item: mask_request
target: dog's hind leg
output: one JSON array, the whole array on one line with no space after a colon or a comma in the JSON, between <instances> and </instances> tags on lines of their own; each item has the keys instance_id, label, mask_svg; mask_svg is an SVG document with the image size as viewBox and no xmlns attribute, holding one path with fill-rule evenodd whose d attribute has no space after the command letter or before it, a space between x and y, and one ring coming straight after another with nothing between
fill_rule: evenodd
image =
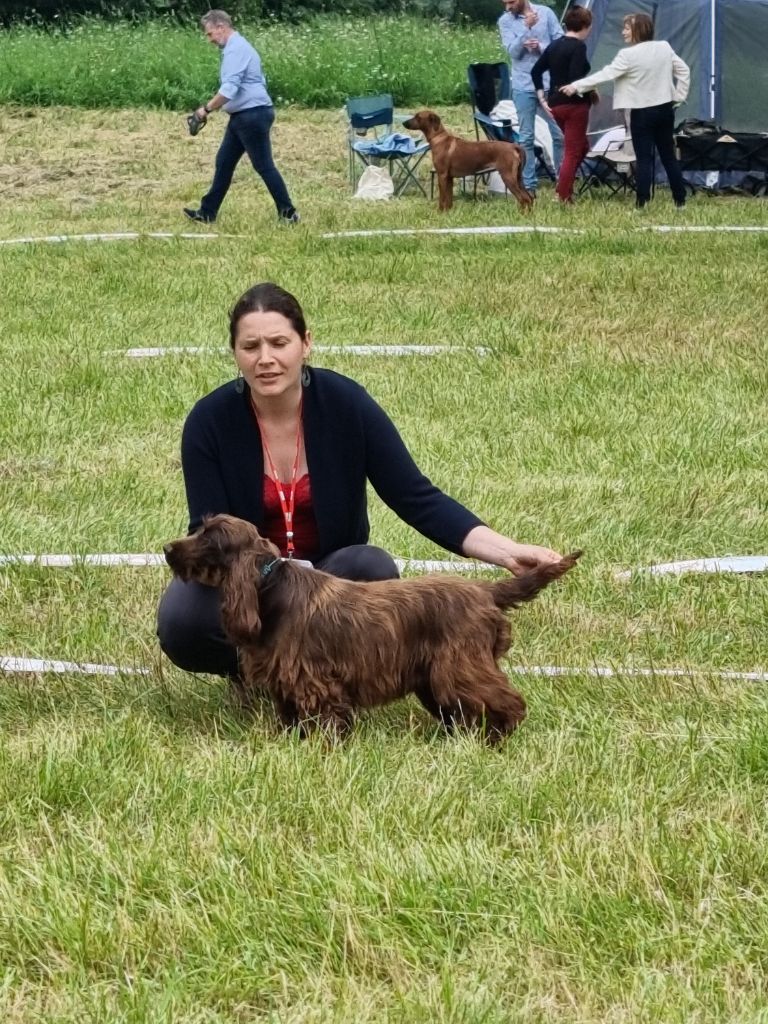
<instances>
[{"instance_id":1,"label":"dog's hind leg","mask_svg":"<svg viewBox=\"0 0 768 1024\"><path fill-rule=\"evenodd\" d=\"M445 664L441 673L440 666L434 665L431 686L433 698L442 709L451 709L453 722L468 727L483 727L489 742L495 743L514 730L526 716L526 705L522 695L511 687L507 678L494 662L481 656L474 659L469 655L463 664Z\"/></svg>"},{"instance_id":2,"label":"dog's hind leg","mask_svg":"<svg viewBox=\"0 0 768 1024\"><path fill-rule=\"evenodd\" d=\"M522 170L518 162L517 167L517 173L514 175L509 167L498 167L498 171L506 187L515 197L523 210L530 209L533 205L534 200L530 193L522 186Z\"/></svg>"}]
</instances>

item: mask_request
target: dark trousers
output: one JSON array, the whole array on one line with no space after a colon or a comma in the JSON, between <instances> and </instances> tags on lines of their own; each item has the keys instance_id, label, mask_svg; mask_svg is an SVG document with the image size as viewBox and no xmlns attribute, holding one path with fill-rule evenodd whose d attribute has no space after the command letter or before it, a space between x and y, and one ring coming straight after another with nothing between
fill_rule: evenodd
<instances>
[{"instance_id":1,"label":"dark trousers","mask_svg":"<svg viewBox=\"0 0 768 1024\"><path fill-rule=\"evenodd\" d=\"M254 169L263 180L271 195L279 214L288 215L295 211L284 181L273 160L270 139L270 132L275 116L273 106L259 106L231 114L226 130L216 157L214 178L209 191L201 201L200 210L204 216L212 220L216 217L229 188L237 165L244 153L248 154Z\"/></svg>"},{"instance_id":2,"label":"dark trousers","mask_svg":"<svg viewBox=\"0 0 768 1024\"><path fill-rule=\"evenodd\" d=\"M564 135L564 154L557 181L556 192L561 201L568 201L572 199L574 182L577 172L589 149L587 138L587 130L590 108L588 103L558 104L551 108L553 116Z\"/></svg>"},{"instance_id":3,"label":"dark trousers","mask_svg":"<svg viewBox=\"0 0 768 1024\"><path fill-rule=\"evenodd\" d=\"M630 130L633 146L636 156L636 176L637 204L642 207L649 201L653 182L654 170L654 148L658 153L667 176L675 203L679 205L684 204L686 199L686 187L674 148L674 108L672 102L651 107L630 110Z\"/></svg>"},{"instance_id":4,"label":"dark trousers","mask_svg":"<svg viewBox=\"0 0 768 1024\"><path fill-rule=\"evenodd\" d=\"M190 672L206 673L234 678L238 677L238 660L236 648L226 638L221 622L219 589L193 582L186 583L174 578L160 599L157 620L157 633L161 648L175 665ZM398 578L399 572L392 556L383 549L369 545L354 545L334 552L314 564L316 568L340 578L367 582L378 580Z\"/></svg>"}]
</instances>

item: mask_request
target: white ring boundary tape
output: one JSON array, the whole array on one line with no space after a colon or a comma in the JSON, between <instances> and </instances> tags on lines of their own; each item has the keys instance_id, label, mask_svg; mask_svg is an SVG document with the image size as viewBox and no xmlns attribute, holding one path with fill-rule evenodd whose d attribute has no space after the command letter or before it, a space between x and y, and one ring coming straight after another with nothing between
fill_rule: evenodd
<instances>
[{"instance_id":1,"label":"white ring boundary tape","mask_svg":"<svg viewBox=\"0 0 768 1024\"><path fill-rule=\"evenodd\" d=\"M452 235L483 235L532 234L536 233L582 235L588 234L585 229L563 228L552 226L487 226L483 227L446 228L353 230L320 234L321 239L364 237L421 235L425 234ZM768 231L767 226L739 225L645 225L632 229L637 232L684 233L710 233L714 232L749 233Z\"/></svg>"},{"instance_id":2,"label":"white ring boundary tape","mask_svg":"<svg viewBox=\"0 0 768 1024\"><path fill-rule=\"evenodd\" d=\"M537 226L509 225L447 228L351 230L347 231L322 233L319 237L323 239L386 236L403 236L427 234L446 235L560 234L583 235L587 233L586 229L564 228L553 226ZM190 239L214 239L218 238L241 239L247 236L235 234L194 232L117 232L113 233L92 233L43 236L30 236L8 239L0 239L0 246L58 243L73 241L120 241L146 238L169 239L173 238ZM768 227L748 225L648 225L633 229L640 232L683 233L732 232L742 233L767 232Z\"/></svg>"},{"instance_id":3,"label":"white ring boundary tape","mask_svg":"<svg viewBox=\"0 0 768 1024\"><path fill-rule=\"evenodd\" d=\"M149 670L141 668L126 668L105 664L83 663L53 660L18 657L0 656L0 671L11 674L33 673L37 674L50 673L66 673L115 676L120 675L150 675Z\"/></svg>"},{"instance_id":4,"label":"white ring boundary tape","mask_svg":"<svg viewBox=\"0 0 768 1024\"><path fill-rule=\"evenodd\" d=\"M628 579L634 575L644 573L652 575L680 575L686 573L760 573L768 571L768 556L758 555L754 556L724 556L678 561L644 566L615 573L615 579Z\"/></svg>"},{"instance_id":5,"label":"white ring boundary tape","mask_svg":"<svg viewBox=\"0 0 768 1024\"><path fill-rule=\"evenodd\" d=\"M164 555L147 552L139 553L53 554L0 554L0 567L10 565L35 565L57 568L67 568L79 565L94 566L126 566L133 567L166 566ZM659 564L620 571L614 574L614 579L627 579L636 573L648 573L652 575L695 573L760 573L768 571L768 556L725 556ZM395 557L399 571L472 573L497 571L498 567L484 562L455 560L424 560Z\"/></svg>"},{"instance_id":6,"label":"white ring boundary tape","mask_svg":"<svg viewBox=\"0 0 768 1024\"><path fill-rule=\"evenodd\" d=\"M46 243L61 243L71 241L111 241L134 240L146 238L169 239L173 238L192 239L241 238L245 236L237 235L225 235L217 233L191 232L118 232L116 233L89 233L77 235L57 235L37 237L23 237L11 239L0 239L0 245L12 245Z\"/></svg>"},{"instance_id":7,"label":"white ring boundary tape","mask_svg":"<svg viewBox=\"0 0 768 1024\"><path fill-rule=\"evenodd\" d=\"M506 666L508 673L520 676L531 675L549 677L583 676L609 678L636 677L649 678L660 677L683 678L714 678L738 681L768 682L768 672L672 668L649 668L596 666L588 667L542 666L517 666ZM18 657L2 656L0 660L0 671L9 674L43 674L50 673L118 676L123 675L150 675L150 670L142 668L127 668L111 665Z\"/></svg>"},{"instance_id":8,"label":"white ring boundary tape","mask_svg":"<svg viewBox=\"0 0 768 1024\"><path fill-rule=\"evenodd\" d=\"M649 225L643 230L650 230L663 233L695 233L728 232L745 233L764 232L768 231L768 227L764 226L736 225L727 226L725 225L714 225L710 226L700 225Z\"/></svg>"},{"instance_id":9,"label":"white ring boundary tape","mask_svg":"<svg viewBox=\"0 0 768 1024\"><path fill-rule=\"evenodd\" d=\"M318 353L340 355L369 356L374 355L397 356L422 356L442 354L463 354L470 353L483 357L492 354L490 349L480 346L469 348L458 346L442 345L333 345L313 344L313 351ZM168 355L199 355L203 354L230 355L230 350L224 347L172 346L164 347L132 348L124 350L115 350L102 353L104 355L122 355L134 359L160 357Z\"/></svg>"},{"instance_id":10,"label":"white ring boundary tape","mask_svg":"<svg viewBox=\"0 0 768 1024\"><path fill-rule=\"evenodd\" d=\"M165 558L162 554L148 553L123 553L115 554L106 553L102 554L12 554L0 555L0 567L12 565L36 565L55 568L67 568L80 565L91 566L128 566L133 567L166 566ZM447 561L395 558L398 569L425 572L488 572L497 571L497 567L486 563L470 561Z\"/></svg>"},{"instance_id":11,"label":"white ring boundary tape","mask_svg":"<svg viewBox=\"0 0 768 1024\"><path fill-rule=\"evenodd\" d=\"M516 675L533 675L550 677L573 676L582 676L612 678L630 677L713 678L745 681L768 682L768 671L759 670L753 671L718 670L702 668L657 668L609 666L576 667L556 666L506 666L506 671Z\"/></svg>"},{"instance_id":12,"label":"white ring boundary tape","mask_svg":"<svg viewBox=\"0 0 768 1024\"><path fill-rule=\"evenodd\" d=\"M322 233L319 238L324 239L389 236L431 235L487 235L528 234L558 234L581 235L586 234L586 230L547 226L507 225L500 226L441 228L376 229L362 230L354 230Z\"/></svg>"}]
</instances>

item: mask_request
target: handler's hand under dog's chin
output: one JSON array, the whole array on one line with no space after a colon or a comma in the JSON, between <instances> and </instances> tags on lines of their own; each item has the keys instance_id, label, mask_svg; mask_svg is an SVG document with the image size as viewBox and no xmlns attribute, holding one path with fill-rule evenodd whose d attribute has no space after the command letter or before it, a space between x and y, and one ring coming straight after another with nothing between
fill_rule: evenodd
<instances>
[{"instance_id":1,"label":"handler's hand under dog's chin","mask_svg":"<svg viewBox=\"0 0 768 1024\"><path fill-rule=\"evenodd\" d=\"M197 118L202 121L206 121L208 117L208 114L203 105L194 112Z\"/></svg>"},{"instance_id":2,"label":"handler's hand under dog's chin","mask_svg":"<svg viewBox=\"0 0 768 1024\"><path fill-rule=\"evenodd\" d=\"M558 562L563 558L558 552L542 546L522 544L515 544L512 552L504 561L504 567L514 574L518 575L542 565Z\"/></svg>"}]
</instances>

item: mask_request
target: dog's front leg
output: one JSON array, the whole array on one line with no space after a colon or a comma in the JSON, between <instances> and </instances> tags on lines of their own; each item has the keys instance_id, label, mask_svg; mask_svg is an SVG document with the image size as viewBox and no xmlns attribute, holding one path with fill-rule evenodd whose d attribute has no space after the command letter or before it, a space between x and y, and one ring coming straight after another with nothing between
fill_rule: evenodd
<instances>
[{"instance_id":1,"label":"dog's front leg","mask_svg":"<svg viewBox=\"0 0 768 1024\"><path fill-rule=\"evenodd\" d=\"M453 202L453 178L447 174L438 174L439 196L439 203L438 207L440 211L446 211L451 209Z\"/></svg>"},{"instance_id":2,"label":"dog's front leg","mask_svg":"<svg viewBox=\"0 0 768 1024\"><path fill-rule=\"evenodd\" d=\"M300 719L297 707L292 700L279 697L274 697L274 706L279 719L283 727L288 730L301 727ZM305 735L302 729L300 734Z\"/></svg>"}]
</instances>

